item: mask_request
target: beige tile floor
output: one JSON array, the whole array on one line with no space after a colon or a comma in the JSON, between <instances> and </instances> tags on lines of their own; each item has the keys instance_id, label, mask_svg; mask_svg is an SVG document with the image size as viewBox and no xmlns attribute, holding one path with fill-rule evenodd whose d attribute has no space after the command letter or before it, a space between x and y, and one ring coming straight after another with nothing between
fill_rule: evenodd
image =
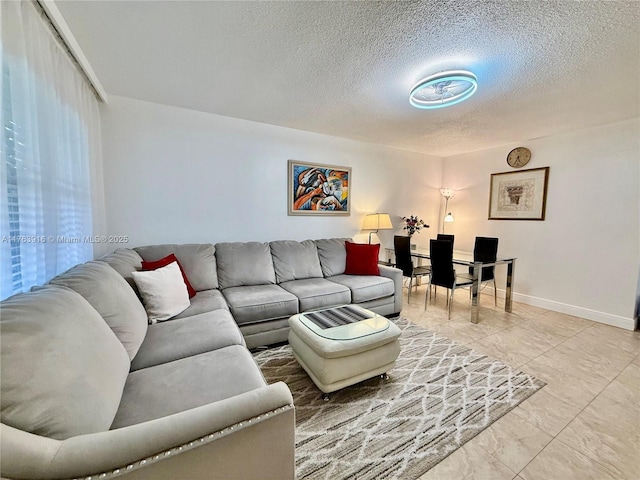
<instances>
[{"instance_id":1,"label":"beige tile floor","mask_svg":"<svg viewBox=\"0 0 640 480\"><path fill-rule=\"evenodd\" d=\"M405 288L403 317L542 379L547 385L424 475L420 480L512 480L592 480L611 479L640 480L640 331L633 332L515 302L511 314L504 312L504 300L498 299L498 308L494 307L492 295L481 295L480 323L470 324L470 305L467 290L458 290L455 296L451 321L447 319L444 290L439 288L435 303L424 310L425 286L420 286L408 305Z\"/></svg>"}]
</instances>

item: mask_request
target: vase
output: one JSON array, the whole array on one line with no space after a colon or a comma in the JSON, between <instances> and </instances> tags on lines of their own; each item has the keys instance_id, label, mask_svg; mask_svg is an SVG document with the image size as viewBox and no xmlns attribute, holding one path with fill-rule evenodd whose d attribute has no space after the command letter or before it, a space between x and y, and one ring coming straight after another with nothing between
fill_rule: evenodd
<instances>
[{"instance_id":1,"label":"vase","mask_svg":"<svg viewBox=\"0 0 640 480\"><path fill-rule=\"evenodd\" d=\"M417 244L413 243L412 244L410 239L410 250L416 250L417 248ZM413 235L413 234L408 234L408 236L411 240Z\"/></svg>"}]
</instances>

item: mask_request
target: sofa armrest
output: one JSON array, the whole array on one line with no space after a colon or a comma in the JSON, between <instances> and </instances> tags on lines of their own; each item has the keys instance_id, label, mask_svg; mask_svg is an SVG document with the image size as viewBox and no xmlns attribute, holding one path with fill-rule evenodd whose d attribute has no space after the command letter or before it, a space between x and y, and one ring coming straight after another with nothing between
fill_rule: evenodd
<instances>
[{"instance_id":1,"label":"sofa armrest","mask_svg":"<svg viewBox=\"0 0 640 480\"><path fill-rule=\"evenodd\" d=\"M397 268L383 265L378 265L380 276L392 279L394 283L395 292L394 295L394 312L400 313L402 309L402 291L403 279L402 270Z\"/></svg>"},{"instance_id":2,"label":"sofa armrest","mask_svg":"<svg viewBox=\"0 0 640 480\"><path fill-rule=\"evenodd\" d=\"M3 424L0 434L0 455L1 475L6 478L53 479L94 476L102 478L125 476L129 479L156 479L187 478L191 479L256 478L294 478L295 418L292 396L286 384L279 382L274 384L203 406L147 422L109 431L79 436L60 441L31 434Z\"/></svg>"}]
</instances>

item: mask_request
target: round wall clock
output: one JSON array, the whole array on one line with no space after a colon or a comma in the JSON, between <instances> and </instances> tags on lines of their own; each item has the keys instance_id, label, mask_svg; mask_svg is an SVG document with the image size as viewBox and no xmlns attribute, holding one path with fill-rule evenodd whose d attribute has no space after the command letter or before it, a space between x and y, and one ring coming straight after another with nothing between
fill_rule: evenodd
<instances>
[{"instance_id":1,"label":"round wall clock","mask_svg":"<svg viewBox=\"0 0 640 480\"><path fill-rule=\"evenodd\" d=\"M531 151L524 147L517 147L509 152L507 158L507 162L511 167L516 168L520 168L526 165L530 161L531 155Z\"/></svg>"}]
</instances>

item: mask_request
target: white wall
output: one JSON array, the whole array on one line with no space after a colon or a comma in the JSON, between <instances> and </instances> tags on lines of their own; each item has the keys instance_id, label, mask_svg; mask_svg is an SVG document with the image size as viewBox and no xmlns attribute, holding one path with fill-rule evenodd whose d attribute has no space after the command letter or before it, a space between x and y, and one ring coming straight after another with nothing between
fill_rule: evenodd
<instances>
[{"instance_id":1,"label":"white wall","mask_svg":"<svg viewBox=\"0 0 640 480\"><path fill-rule=\"evenodd\" d=\"M440 158L296 130L145 102L111 95L109 104L102 106L103 153L107 227L108 235L129 235L131 247L145 244L176 242L267 241L277 239L302 239L341 236L354 236L367 242L367 235L358 236L365 213L390 212L394 225L400 225L401 215L416 214L435 225L431 230L413 238L427 242L430 233L435 234L440 198L439 191L442 173L442 162ZM289 159L352 167L351 192L352 211L349 217L287 216L287 163ZM392 246L394 232L380 231L383 246Z\"/></svg>"},{"instance_id":2,"label":"white wall","mask_svg":"<svg viewBox=\"0 0 640 480\"><path fill-rule=\"evenodd\" d=\"M397 230L379 232L382 246L392 246L393 233L401 233L401 215L417 214L432 226L413 240L425 248L441 226L443 207L438 189L442 186L454 188L456 195L449 205L457 221L446 226L447 232L456 234L456 250L472 250L475 235L500 237L499 255L516 257L515 300L632 329L640 254L640 169L639 120L635 120L521 143L532 150L532 160L526 168L550 166L546 221L488 221L487 217L490 173L513 171L505 162L506 154L520 143L443 159L435 157L301 131L112 96L102 108L103 161L107 235L129 235L129 247L145 244L175 242L260 241L348 236L366 242L367 234L360 231L364 214L378 211L390 213ZM352 167L352 214L348 217L287 216L287 160L291 159ZM119 246L107 245L107 251Z\"/></svg>"},{"instance_id":3,"label":"white wall","mask_svg":"<svg viewBox=\"0 0 640 480\"><path fill-rule=\"evenodd\" d=\"M467 154L444 159L443 185L455 189L456 195L449 205L456 222L447 225L447 232L456 234L456 249L472 250L475 235L499 236L499 255L517 257L515 281L515 300L632 329L640 254L640 122L636 119L618 123ZM487 220L490 174L514 170L506 164L506 155L513 148L522 145L532 150L532 159L525 168L550 167L546 215L545 221L507 221Z\"/></svg>"}]
</instances>

